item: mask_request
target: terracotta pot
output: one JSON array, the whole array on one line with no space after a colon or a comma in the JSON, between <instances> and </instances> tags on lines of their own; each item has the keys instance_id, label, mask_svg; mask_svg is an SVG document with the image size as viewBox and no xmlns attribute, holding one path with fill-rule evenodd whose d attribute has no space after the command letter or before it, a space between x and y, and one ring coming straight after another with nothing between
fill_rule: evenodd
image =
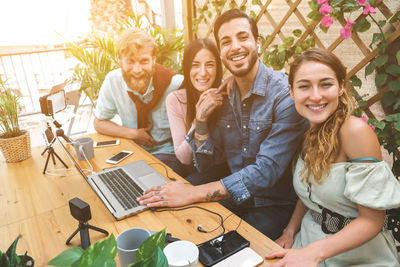
<instances>
[{"instance_id":1,"label":"terracotta pot","mask_svg":"<svg viewBox=\"0 0 400 267\"><path fill-rule=\"evenodd\" d=\"M28 132L23 130L23 134L19 136L10 138L4 138L0 137L0 149L3 154L4 157L8 163L22 161L30 157L31 157L31 153L30 136Z\"/></svg>"}]
</instances>

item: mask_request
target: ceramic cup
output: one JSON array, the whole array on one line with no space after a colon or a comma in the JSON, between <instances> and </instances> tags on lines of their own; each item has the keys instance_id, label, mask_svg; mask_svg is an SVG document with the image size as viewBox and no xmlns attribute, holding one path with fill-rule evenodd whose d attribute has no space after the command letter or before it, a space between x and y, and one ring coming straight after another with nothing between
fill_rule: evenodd
<instances>
[{"instance_id":1,"label":"ceramic cup","mask_svg":"<svg viewBox=\"0 0 400 267\"><path fill-rule=\"evenodd\" d=\"M116 240L118 253L118 257L121 265L123 267L136 262L136 253L141 244L152 234L147 230L142 228L131 228L122 232L117 236Z\"/></svg>"},{"instance_id":2,"label":"ceramic cup","mask_svg":"<svg viewBox=\"0 0 400 267\"><path fill-rule=\"evenodd\" d=\"M92 138L88 137L84 137L76 140L73 143L78 159L79 160L84 160L88 159L88 160L94 157L93 140ZM85 153L85 155L82 154ZM86 159L85 157L86 155Z\"/></svg>"},{"instance_id":3,"label":"ceramic cup","mask_svg":"<svg viewBox=\"0 0 400 267\"><path fill-rule=\"evenodd\" d=\"M176 241L170 244L164 248L164 253L168 261L169 267L198 267L198 262L199 252L198 248L194 243L187 241Z\"/></svg>"}]
</instances>

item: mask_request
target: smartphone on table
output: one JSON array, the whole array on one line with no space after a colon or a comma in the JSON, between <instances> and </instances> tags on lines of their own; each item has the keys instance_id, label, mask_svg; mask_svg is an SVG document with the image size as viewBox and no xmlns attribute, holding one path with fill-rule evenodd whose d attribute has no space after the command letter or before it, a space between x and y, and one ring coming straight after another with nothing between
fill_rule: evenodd
<instances>
[{"instance_id":1,"label":"smartphone on table","mask_svg":"<svg viewBox=\"0 0 400 267\"><path fill-rule=\"evenodd\" d=\"M199 250L199 258L200 262L206 266L211 266L225 259L250 245L250 242L247 240L236 231L230 231L223 236L222 240L219 238L212 239L203 243L198 246Z\"/></svg>"},{"instance_id":2,"label":"smartphone on table","mask_svg":"<svg viewBox=\"0 0 400 267\"><path fill-rule=\"evenodd\" d=\"M134 153L131 151L129 151L123 150L106 160L107 163L116 164L120 162L132 154Z\"/></svg>"},{"instance_id":3,"label":"smartphone on table","mask_svg":"<svg viewBox=\"0 0 400 267\"><path fill-rule=\"evenodd\" d=\"M121 140L110 140L106 141L102 141L96 142L94 143L94 147L106 147L115 145L119 145L120 141Z\"/></svg>"},{"instance_id":4,"label":"smartphone on table","mask_svg":"<svg viewBox=\"0 0 400 267\"><path fill-rule=\"evenodd\" d=\"M262 257L249 247L247 247L243 249L228 257L214 265L212 266L215 267L233 267L231 266L240 267L252 267L257 266L262 263L264 261Z\"/></svg>"}]
</instances>

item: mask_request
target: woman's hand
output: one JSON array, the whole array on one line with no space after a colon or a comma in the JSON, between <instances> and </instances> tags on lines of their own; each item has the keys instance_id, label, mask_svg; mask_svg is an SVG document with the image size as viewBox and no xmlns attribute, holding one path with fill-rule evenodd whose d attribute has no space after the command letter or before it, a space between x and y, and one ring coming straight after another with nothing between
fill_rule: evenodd
<instances>
[{"instance_id":1,"label":"woman's hand","mask_svg":"<svg viewBox=\"0 0 400 267\"><path fill-rule=\"evenodd\" d=\"M294 241L294 233L291 231L285 229L283 232L283 234L276 240L275 241L276 243L285 249L289 249L292 248Z\"/></svg>"},{"instance_id":2,"label":"woman's hand","mask_svg":"<svg viewBox=\"0 0 400 267\"><path fill-rule=\"evenodd\" d=\"M142 196L138 198L139 204L144 206L151 207L177 207L184 206L190 204L194 202L193 198L194 194L191 192L194 187L185 185L181 180L176 182L169 182L161 186L153 187L145 191Z\"/></svg>"},{"instance_id":3,"label":"woman's hand","mask_svg":"<svg viewBox=\"0 0 400 267\"><path fill-rule=\"evenodd\" d=\"M300 249L286 249L279 251L273 252L267 255L265 259L283 258L280 260L268 266L271 267L294 267L296 266L301 267L305 266L310 267L317 267L320 261L318 259L317 255L312 251L307 250L307 248Z\"/></svg>"},{"instance_id":4,"label":"woman's hand","mask_svg":"<svg viewBox=\"0 0 400 267\"><path fill-rule=\"evenodd\" d=\"M218 89L212 88L213 89L209 89L201 94L198 101L196 105L196 119L203 122L207 121L208 117L212 114L217 107L222 105L223 99L223 93L217 93Z\"/></svg>"}]
</instances>

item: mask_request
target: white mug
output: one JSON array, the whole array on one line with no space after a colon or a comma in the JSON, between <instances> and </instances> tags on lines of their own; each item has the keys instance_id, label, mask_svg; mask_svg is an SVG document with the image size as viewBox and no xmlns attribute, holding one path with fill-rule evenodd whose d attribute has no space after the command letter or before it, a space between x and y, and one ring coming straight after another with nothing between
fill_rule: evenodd
<instances>
[{"instance_id":1,"label":"white mug","mask_svg":"<svg viewBox=\"0 0 400 267\"><path fill-rule=\"evenodd\" d=\"M168 261L169 267L197 267L198 263L199 251L197 246L193 242L186 241L180 240L182 241L176 241L166 246L163 251Z\"/></svg>"}]
</instances>

